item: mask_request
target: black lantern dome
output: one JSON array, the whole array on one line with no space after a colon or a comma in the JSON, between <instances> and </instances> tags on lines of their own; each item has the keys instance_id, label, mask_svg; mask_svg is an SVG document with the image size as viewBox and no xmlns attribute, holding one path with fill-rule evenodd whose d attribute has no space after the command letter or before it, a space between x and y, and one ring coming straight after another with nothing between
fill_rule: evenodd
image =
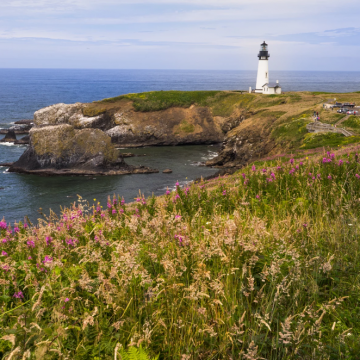
<instances>
[{"instance_id":1,"label":"black lantern dome","mask_svg":"<svg viewBox=\"0 0 360 360\"><path fill-rule=\"evenodd\" d=\"M260 50L258 56L259 60L269 60L267 59L271 56L270 55L268 52L268 43L267 45L265 41L260 45Z\"/></svg>"}]
</instances>

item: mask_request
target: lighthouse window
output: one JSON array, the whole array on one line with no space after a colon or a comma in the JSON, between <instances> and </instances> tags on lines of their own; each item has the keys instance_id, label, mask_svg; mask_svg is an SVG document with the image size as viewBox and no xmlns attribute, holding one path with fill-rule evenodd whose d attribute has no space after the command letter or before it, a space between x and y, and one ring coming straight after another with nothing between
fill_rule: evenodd
<instances>
[{"instance_id":1,"label":"lighthouse window","mask_svg":"<svg viewBox=\"0 0 360 360\"><path fill-rule=\"evenodd\" d=\"M266 71L265 75L266 79L268 77L268 73Z\"/></svg>"}]
</instances>

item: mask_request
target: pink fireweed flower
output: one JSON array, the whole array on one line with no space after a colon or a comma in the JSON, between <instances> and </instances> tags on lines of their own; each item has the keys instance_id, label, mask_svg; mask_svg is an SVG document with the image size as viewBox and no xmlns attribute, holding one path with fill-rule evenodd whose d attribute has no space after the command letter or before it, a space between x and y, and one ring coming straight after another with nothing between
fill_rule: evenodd
<instances>
[{"instance_id":1,"label":"pink fireweed flower","mask_svg":"<svg viewBox=\"0 0 360 360\"><path fill-rule=\"evenodd\" d=\"M331 174L330 176L329 174L328 179L331 180L332 178Z\"/></svg>"},{"instance_id":2,"label":"pink fireweed flower","mask_svg":"<svg viewBox=\"0 0 360 360\"><path fill-rule=\"evenodd\" d=\"M112 214L116 214L116 210L114 208L112 211Z\"/></svg>"},{"instance_id":3,"label":"pink fireweed flower","mask_svg":"<svg viewBox=\"0 0 360 360\"><path fill-rule=\"evenodd\" d=\"M281 166L277 166L277 170L279 171L283 169L282 168Z\"/></svg>"},{"instance_id":4,"label":"pink fireweed flower","mask_svg":"<svg viewBox=\"0 0 360 360\"><path fill-rule=\"evenodd\" d=\"M315 180L315 177L312 177L312 180Z\"/></svg>"},{"instance_id":5,"label":"pink fireweed flower","mask_svg":"<svg viewBox=\"0 0 360 360\"><path fill-rule=\"evenodd\" d=\"M107 203L108 210L109 209L113 208L112 207L112 204L111 203Z\"/></svg>"},{"instance_id":6,"label":"pink fireweed flower","mask_svg":"<svg viewBox=\"0 0 360 360\"><path fill-rule=\"evenodd\" d=\"M299 169L299 165L296 165L295 169L296 168L297 171Z\"/></svg>"},{"instance_id":7,"label":"pink fireweed flower","mask_svg":"<svg viewBox=\"0 0 360 360\"><path fill-rule=\"evenodd\" d=\"M0 229L6 229L7 227L7 223L4 221L0 221Z\"/></svg>"},{"instance_id":8,"label":"pink fireweed flower","mask_svg":"<svg viewBox=\"0 0 360 360\"><path fill-rule=\"evenodd\" d=\"M272 182L273 180L273 178L267 178L267 182Z\"/></svg>"},{"instance_id":9,"label":"pink fireweed flower","mask_svg":"<svg viewBox=\"0 0 360 360\"><path fill-rule=\"evenodd\" d=\"M146 205L146 201L145 198L142 202L143 205Z\"/></svg>"},{"instance_id":10,"label":"pink fireweed flower","mask_svg":"<svg viewBox=\"0 0 360 360\"><path fill-rule=\"evenodd\" d=\"M170 191L168 190L166 190L166 195L170 195Z\"/></svg>"},{"instance_id":11,"label":"pink fireweed flower","mask_svg":"<svg viewBox=\"0 0 360 360\"><path fill-rule=\"evenodd\" d=\"M300 162L299 165L302 166L303 166L303 162Z\"/></svg>"},{"instance_id":12,"label":"pink fireweed flower","mask_svg":"<svg viewBox=\"0 0 360 360\"><path fill-rule=\"evenodd\" d=\"M20 231L19 227L15 227L14 230L15 233L18 233Z\"/></svg>"},{"instance_id":13,"label":"pink fireweed flower","mask_svg":"<svg viewBox=\"0 0 360 360\"><path fill-rule=\"evenodd\" d=\"M52 240L53 239L49 236L46 237L46 242L47 246L51 245Z\"/></svg>"},{"instance_id":14,"label":"pink fireweed flower","mask_svg":"<svg viewBox=\"0 0 360 360\"><path fill-rule=\"evenodd\" d=\"M321 174L317 174L317 178L320 179L321 178Z\"/></svg>"},{"instance_id":15,"label":"pink fireweed flower","mask_svg":"<svg viewBox=\"0 0 360 360\"><path fill-rule=\"evenodd\" d=\"M121 205L124 205L125 204L125 200L123 198L121 201Z\"/></svg>"},{"instance_id":16,"label":"pink fireweed flower","mask_svg":"<svg viewBox=\"0 0 360 360\"><path fill-rule=\"evenodd\" d=\"M266 173L267 171L266 167L265 169L264 167L262 170L263 173Z\"/></svg>"},{"instance_id":17,"label":"pink fireweed flower","mask_svg":"<svg viewBox=\"0 0 360 360\"><path fill-rule=\"evenodd\" d=\"M359 179L360 179L360 175L359 174L355 174L355 177Z\"/></svg>"},{"instance_id":18,"label":"pink fireweed flower","mask_svg":"<svg viewBox=\"0 0 360 360\"><path fill-rule=\"evenodd\" d=\"M175 185L178 186L179 186L179 182L177 181Z\"/></svg>"},{"instance_id":19,"label":"pink fireweed flower","mask_svg":"<svg viewBox=\"0 0 360 360\"><path fill-rule=\"evenodd\" d=\"M256 195L256 199L260 200L260 195Z\"/></svg>"},{"instance_id":20,"label":"pink fireweed flower","mask_svg":"<svg viewBox=\"0 0 360 360\"><path fill-rule=\"evenodd\" d=\"M222 193L223 196L226 196L226 191L225 189Z\"/></svg>"},{"instance_id":21,"label":"pink fireweed flower","mask_svg":"<svg viewBox=\"0 0 360 360\"><path fill-rule=\"evenodd\" d=\"M48 263L53 261L53 258L52 258L47 255L46 255L43 261L44 264Z\"/></svg>"},{"instance_id":22,"label":"pink fireweed flower","mask_svg":"<svg viewBox=\"0 0 360 360\"><path fill-rule=\"evenodd\" d=\"M306 224L305 222L303 225L304 228L307 228L308 226L307 222Z\"/></svg>"},{"instance_id":23,"label":"pink fireweed flower","mask_svg":"<svg viewBox=\"0 0 360 360\"><path fill-rule=\"evenodd\" d=\"M252 167L252 171L256 171L256 166L254 164Z\"/></svg>"},{"instance_id":24,"label":"pink fireweed flower","mask_svg":"<svg viewBox=\"0 0 360 360\"><path fill-rule=\"evenodd\" d=\"M290 164L293 164L294 163L294 159L292 159L294 158L290 159Z\"/></svg>"},{"instance_id":25,"label":"pink fireweed flower","mask_svg":"<svg viewBox=\"0 0 360 360\"><path fill-rule=\"evenodd\" d=\"M181 219L183 217L179 215L177 215L176 214L175 219Z\"/></svg>"},{"instance_id":26,"label":"pink fireweed flower","mask_svg":"<svg viewBox=\"0 0 360 360\"><path fill-rule=\"evenodd\" d=\"M75 247L78 241L77 239L67 239L65 240L66 244L68 244L70 246Z\"/></svg>"},{"instance_id":27,"label":"pink fireweed flower","mask_svg":"<svg viewBox=\"0 0 360 360\"><path fill-rule=\"evenodd\" d=\"M23 299L24 297L24 296L22 292L23 291L18 291L20 292L16 292L13 296L15 298L19 299Z\"/></svg>"},{"instance_id":28,"label":"pink fireweed flower","mask_svg":"<svg viewBox=\"0 0 360 360\"><path fill-rule=\"evenodd\" d=\"M4 244L8 242L9 241L11 241L9 239L5 238L3 240L2 238L2 243L4 243Z\"/></svg>"},{"instance_id":29,"label":"pink fireweed flower","mask_svg":"<svg viewBox=\"0 0 360 360\"><path fill-rule=\"evenodd\" d=\"M176 194L175 199L180 199L180 198L179 194Z\"/></svg>"},{"instance_id":30,"label":"pink fireweed flower","mask_svg":"<svg viewBox=\"0 0 360 360\"><path fill-rule=\"evenodd\" d=\"M173 237L179 241L179 246L182 246L183 244L183 237L180 235L176 235Z\"/></svg>"},{"instance_id":31,"label":"pink fireweed flower","mask_svg":"<svg viewBox=\"0 0 360 360\"><path fill-rule=\"evenodd\" d=\"M29 240L28 242L27 240L27 246L30 248L35 248L35 242L33 240Z\"/></svg>"},{"instance_id":32,"label":"pink fireweed flower","mask_svg":"<svg viewBox=\"0 0 360 360\"><path fill-rule=\"evenodd\" d=\"M136 202L141 202L141 198L136 198Z\"/></svg>"},{"instance_id":33,"label":"pink fireweed flower","mask_svg":"<svg viewBox=\"0 0 360 360\"><path fill-rule=\"evenodd\" d=\"M30 256L29 255L28 260L32 260L32 257Z\"/></svg>"},{"instance_id":34,"label":"pink fireweed flower","mask_svg":"<svg viewBox=\"0 0 360 360\"><path fill-rule=\"evenodd\" d=\"M10 271L10 266L7 264L6 264L2 267L5 272Z\"/></svg>"},{"instance_id":35,"label":"pink fireweed flower","mask_svg":"<svg viewBox=\"0 0 360 360\"><path fill-rule=\"evenodd\" d=\"M241 174L244 179L246 178L246 174L244 173Z\"/></svg>"},{"instance_id":36,"label":"pink fireweed flower","mask_svg":"<svg viewBox=\"0 0 360 360\"><path fill-rule=\"evenodd\" d=\"M28 224L25 222L23 226L24 226L25 229L28 228Z\"/></svg>"},{"instance_id":37,"label":"pink fireweed flower","mask_svg":"<svg viewBox=\"0 0 360 360\"><path fill-rule=\"evenodd\" d=\"M65 302L69 302L69 298L65 298L64 302L65 300Z\"/></svg>"},{"instance_id":38,"label":"pink fireweed flower","mask_svg":"<svg viewBox=\"0 0 360 360\"><path fill-rule=\"evenodd\" d=\"M247 178L244 182L244 184L246 187L249 181Z\"/></svg>"},{"instance_id":39,"label":"pink fireweed flower","mask_svg":"<svg viewBox=\"0 0 360 360\"><path fill-rule=\"evenodd\" d=\"M125 211L121 208L119 211L120 214L123 214L124 212Z\"/></svg>"},{"instance_id":40,"label":"pink fireweed flower","mask_svg":"<svg viewBox=\"0 0 360 360\"><path fill-rule=\"evenodd\" d=\"M311 177L312 175L312 173L310 173L307 175Z\"/></svg>"},{"instance_id":41,"label":"pink fireweed flower","mask_svg":"<svg viewBox=\"0 0 360 360\"><path fill-rule=\"evenodd\" d=\"M276 178L275 174L272 172L270 176L275 180Z\"/></svg>"},{"instance_id":42,"label":"pink fireweed flower","mask_svg":"<svg viewBox=\"0 0 360 360\"><path fill-rule=\"evenodd\" d=\"M343 163L343 160L340 159L338 164L340 167Z\"/></svg>"},{"instance_id":43,"label":"pink fireweed flower","mask_svg":"<svg viewBox=\"0 0 360 360\"><path fill-rule=\"evenodd\" d=\"M8 253L4 251L2 251L1 255L5 257L8 256Z\"/></svg>"}]
</instances>

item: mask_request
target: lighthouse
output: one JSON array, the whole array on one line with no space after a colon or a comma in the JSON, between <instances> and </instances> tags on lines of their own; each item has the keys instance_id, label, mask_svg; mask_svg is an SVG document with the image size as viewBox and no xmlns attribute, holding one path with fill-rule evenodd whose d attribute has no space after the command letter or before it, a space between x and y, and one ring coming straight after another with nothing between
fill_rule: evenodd
<instances>
[{"instance_id":1,"label":"lighthouse","mask_svg":"<svg viewBox=\"0 0 360 360\"><path fill-rule=\"evenodd\" d=\"M269 83L269 65L268 60L270 56L268 49L268 44L264 41L260 46L260 50L258 54L259 61L255 93L270 94L281 94L281 88L278 81L274 84Z\"/></svg>"}]
</instances>

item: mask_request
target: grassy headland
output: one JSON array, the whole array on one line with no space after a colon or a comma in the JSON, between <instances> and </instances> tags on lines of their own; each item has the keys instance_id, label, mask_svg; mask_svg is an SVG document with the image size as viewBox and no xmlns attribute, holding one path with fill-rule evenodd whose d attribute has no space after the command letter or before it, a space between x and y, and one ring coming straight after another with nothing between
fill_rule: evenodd
<instances>
[{"instance_id":1,"label":"grassy headland","mask_svg":"<svg viewBox=\"0 0 360 360\"><path fill-rule=\"evenodd\" d=\"M357 149L348 148L298 159L281 158L248 166L233 175L193 184L157 198L138 197L134 203L128 205L120 198L109 198L107 208L103 209L96 203L92 207L81 199L70 208L64 210L60 219L53 217L34 227L21 223L12 228L3 220L0 224L1 237L0 278L0 354L7 359L113 359L120 346L143 346L151 356L159 355L161 359L358 359L360 351L360 226L359 217L360 167ZM301 128L294 125L289 131L297 133Z\"/></svg>"}]
</instances>

